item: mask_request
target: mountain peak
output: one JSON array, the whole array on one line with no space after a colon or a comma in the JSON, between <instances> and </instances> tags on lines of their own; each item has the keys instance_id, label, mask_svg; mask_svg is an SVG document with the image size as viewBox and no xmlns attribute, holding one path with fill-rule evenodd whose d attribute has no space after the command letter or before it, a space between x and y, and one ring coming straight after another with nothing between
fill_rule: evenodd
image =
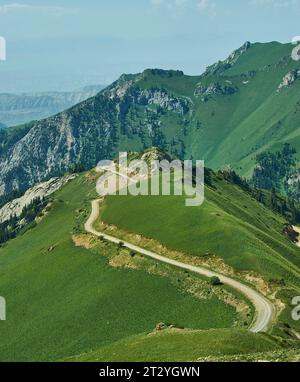
<instances>
[{"instance_id":1,"label":"mountain peak","mask_svg":"<svg viewBox=\"0 0 300 382\"><path fill-rule=\"evenodd\" d=\"M241 56L249 50L252 45L249 41L246 41L241 47L235 50L230 54L228 58L223 61L220 61L212 65L207 67L206 71L203 73L201 77L205 77L209 75L214 75L223 73L225 70L229 69L233 66L234 66Z\"/></svg>"},{"instance_id":2,"label":"mountain peak","mask_svg":"<svg viewBox=\"0 0 300 382\"><path fill-rule=\"evenodd\" d=\"M233 64L238 60L240 56L246 52L251 46L251 43L248 41L246 41L241 47L235 50L234 51L225 62L226 62L232 65Z\"/></svg>"}]
</instances>

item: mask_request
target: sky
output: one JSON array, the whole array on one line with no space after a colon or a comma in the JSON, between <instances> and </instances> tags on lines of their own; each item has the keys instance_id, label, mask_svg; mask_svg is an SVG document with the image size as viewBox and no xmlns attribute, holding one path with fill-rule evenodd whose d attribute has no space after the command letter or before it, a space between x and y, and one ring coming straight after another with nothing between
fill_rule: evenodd
<instances>
[{"instance_id":1,"label":"sky","mask_svg":"<svg viewBox=\"0 0 300 382\"><path fill-rule=\"evenodd\" d=\"M20 0L10 1L0 0L0 35L6 39L6 61L0 61L0 92L68 91L94 84L108 84L115 80L123 73L136 73L148 68L179 69L190 75L201 74L206 66L226 57L246 41L259 42L277 41L290 42L294 36L300 35L300 0L60 0Z\"/></svg>"}]
</instances>

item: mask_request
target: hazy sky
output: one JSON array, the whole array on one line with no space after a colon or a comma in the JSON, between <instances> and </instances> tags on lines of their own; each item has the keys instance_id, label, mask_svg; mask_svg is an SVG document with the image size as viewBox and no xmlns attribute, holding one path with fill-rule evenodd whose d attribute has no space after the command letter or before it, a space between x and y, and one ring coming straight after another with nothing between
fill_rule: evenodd
<instances>
[{"instance_id":1,"label":"hazy sky","mask_svg":"<svg viewBox=\"0 0 300 382\"><path fill-rule=\"evenodd\" d=\"M300 35L300 0L59 0L17 0L13 2L0 0L0 36L5 37L7 44L7 62L0 61L0 92L11 91L68 90L91 84L108 84L123 73L139 72L150 67L181 69L188 74L200 74L206 66L226 57L233 50L242 45L246 41L259 42L273 41L290 42L293 36Z\"/></svg>"}]
</instances>

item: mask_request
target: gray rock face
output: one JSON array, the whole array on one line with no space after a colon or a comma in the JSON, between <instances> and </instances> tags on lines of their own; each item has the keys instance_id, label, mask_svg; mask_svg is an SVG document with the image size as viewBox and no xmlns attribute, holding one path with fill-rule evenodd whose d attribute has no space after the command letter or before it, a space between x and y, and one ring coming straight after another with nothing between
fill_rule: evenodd
<instances>
[{"instance_id":1,"label":"gray rock face","mask_svg":"<svg viewBox=\"0 0 300 382\"><path fill-rule=\"evenodd\" d=\"M283 77L282 81L279 86L277 90L277 92L279 92L283 89L292 86L294 82L300 78L300 70L296 70L298 69L295 70L288 73Z\"/></svg>"},{"instance_id":2,"label":"gray rock face","mask_svg":"<svg viewBox=\"0 0 300 382\"><path fill-rule=\"evenodd\" d=\"M190 102L188 99L176 97L169 94L166 91L158 89L148 89L146 90L142 90L138 91L135 95L135 102L141 105L156 105L168 110L182 115L187 113L189 110Z\"/></svg>"},{"instance_id":3,"label":"gray rock face","mask_svg":"<svg viewBox=\"0 0 300 382\"><path fill-rule=\"evenodd\" d=\"M235 94L239 90L237 87L233 86L225 85L221 85L218 83L214 83L208 86L204 86L200 84L197 86L194 93L195 97L201 97L202 101L206 101L208 97L215 95L230 95Z\"/></svg>"},{"instance_id":4,"label":"gray rock face","mask_svg":"<svg viewBox=\"0 0 300 382\"><path fill-rule=\"evenodd\" d=\"M60 189L64 185L71 180L75 178L76 175L70 175L60 178L53 178L46 182L39 184L32 188L26 191L24 195L19 198L13 200L4 205L0 210L0 223L9 220L14 214L16 217L20 217L24 207L30 204L34 199L38 198L42 198L50 195Z\"/></svg>"},{"instance_id":5,"label":"gray rock face","mask_svg":"<svg viewBox=\"0 0 300 382\"><path fill-rule=\"evenodd\" d=\"M188 113L190 102L187 98L173 96L163 89L140 89L138 86L138 82L144 78L145 72L134 77L130 75L122 75L118 81L104 91L103 94L108 96L110 99L114 100L118 99L127 102L132 102L141 105L156 105L173 112L181 114ZM166 70L161 72L167 72Z\"/></svg>"},{"instance_id":6,"label":"gray rock face","mask_svg":"<svg viewBox=\"0 0 300 382\"><path fill-rule=\"evenodd\" d=\"M147 123L144 124L147 106L159 106L166 111L182 115L188 112L191 102L187 98L175 96L162 89L140 89L137 84L144 74L123 76L113 84L95 96L77 105L66 111L49 118L34 123L24 133L16 132L16 136L0 138L0 195L9 194L15 189L24 191L36 184L53 177L60 176L69 171L92 168L102 159L114 158L122 143L122 149L126 149L121 140L126 136L130 137L135 133L135 139L142 143L143 135L147 135L147 128L152 130L154 134L148 134L149 143L154 146L159 145L162 135L160 131L160 122L152 116L148 116ZM139 117L138 127L135 132L131 127L136 114L130 116L130 112L136 113L139 106L143 106L143 115ZM1 141L11 140L1 148Z\"/></svg>"},{"instance_id":7,"label":"gray rock face","mask_svg":"<svg viewBox=\"0 0 300 382\"><path fill-rule=\"evenodd\" d=\"M1 176L0 181L0 196L14 189L18 189L23 190L54 175L60 175L59 169L67 171L70 160L70 149L73 139L70 127L70 122L67 114L63 113L60 115L52 118L46 121L42 121L38 123L21 139L9 150L7 154L0 159L0 172Z\"/></svg>"},{"instance_id":8,"label":"gray rock face","mask_svg":"<svg viewBox=\"0 0 300 382\"><path fill-rule=\"evenodd\" d=\"M103 91L103 94L113 100L116 99L122 99L127 93L130 88L141 79L141 75L134 76L128 75L123 74L118 80L108 87Z\"/></svg>"}]
</instances>

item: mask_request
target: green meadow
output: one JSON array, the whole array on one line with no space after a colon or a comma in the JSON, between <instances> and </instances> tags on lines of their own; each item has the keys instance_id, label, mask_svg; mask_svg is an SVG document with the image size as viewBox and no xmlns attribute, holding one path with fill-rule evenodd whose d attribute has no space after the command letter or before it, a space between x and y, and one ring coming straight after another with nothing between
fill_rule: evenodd
<instances>
[{"instance_id":1,"label":"green meadow","mask_svg":"<svg viewBox=\"0 0 300 382\"><path fill-rule=\"evenodd\" d=\"M213 174L213 187L205 187L205 201L202 206L189 208L185 206L185 196L107 196L100 218L106 223L115 225L127 232L140 234L146 237L157 240L170 249L178 250L194 256L200 256L215 255L224 259L225 263L240 271L254 271L264 276L266 280L279 280L284 279L286 283L299 289L300 283L300 255L299 250L287 237L283 232L285 221L280 215L273 212L259 203L237 186L228 182L219 174Z\"/></svg>"},{"instance_id":2,"label":"green meadow","mask_svg":"<svg viewBox=\"0 0 300 382\"><path fill-rule=\"evenodd\" d=\"M227 328L234 324L236 317L235 310L218 299L200 300L179 290L167 277L155 276L141 270L116 269L109 266L106 258L98 253L74 246L71 235L81 229L83 223L90 211L90 200L95 197L94 184L82 175L55 194L51 210L36 227L29 230L8 243L0 249L0 292L7 300L7 321L0 322L0 361L8 361L57 360L94 350L136 335L142 335L153 331L157 323L162 322L171 323L179 327L194 329ZM109 244L105 251L117 252L118 248Z\"/></svg>"},{"instance_id":3,"label":"green meadow","mask_svg":"<svg viewBox=\"0 0 300 382\"><path fill-rule=\"evenodd\" d=\"M99 349L91 353L83 354L69 360L72 361L95 362L102 362L108 359L115 362L132 362L136 361L153 362L174 362L179 361L183 362L196 361L201 357L216 356L232 356L238 354L246 354L261 353L282 348L280 344L269 336L262 334L255 335L249 332L241 330L215 329L204 331L168 331L145 336L145 335L134 336L108 346Z\"/></svg>"}]
</instances>

